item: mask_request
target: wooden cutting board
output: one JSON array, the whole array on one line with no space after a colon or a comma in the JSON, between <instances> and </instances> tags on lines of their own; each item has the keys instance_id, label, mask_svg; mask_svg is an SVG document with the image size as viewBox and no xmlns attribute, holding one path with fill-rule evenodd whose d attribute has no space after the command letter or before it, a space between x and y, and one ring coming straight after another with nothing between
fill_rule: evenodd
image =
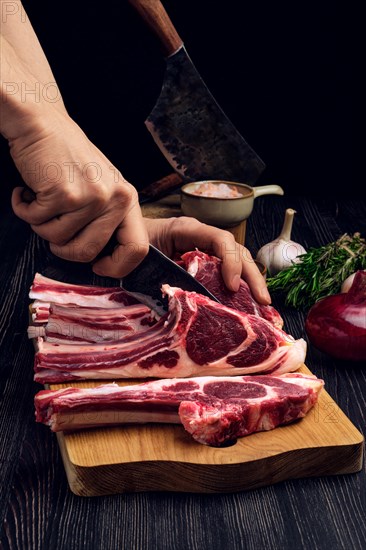
<instances>
[{"instance_id":1,"label":"wooden cutting board","mask_svg":"<svg viewBox=\"0 0 366 550\"><path fill-rule=\"evenodd\" d=\"M224 448L213 448L195 442L182 426L149 424L145 425L128 425L110 428L88 429L70 434L57 433L57 436L71 492L81 496L93 496L142 491L162 491L208 493L235 492L256 488L293 478L354 473L360 471L363 461L364 438L325 390L322 390L319 401L306 417L292 424L241 438L234 445ZM92 387L99 384L95 382L81 382L72 385L76 387ZM306 373L310 372L305 365L299 371ZM51 389L58 389L63 385L51 385ZM130 380L119 385L131 384Z\"/></svg>"},{"instance_id":2,"label":"wooden cutting board","mask_svg":"<svg viewBox=\"0 0 366 550\"><path fill-rule=\"evenodd\" d=\"M197 443L180 425L128 425L110 428L88 429L70 434L57 433L57 437L71 491L80 496L99 496L126 492L157 491L208 493L236 492L268 485L292 478L355 473L361 470L363 461L364 438L325 390L322 390L318 403L305 418L294 423L271 431L258 433L239 439L234 445L224 448L213 448ZM143 206L144 215L151 218L181 216L179 205L170 199ZM245 223L231 230L237 241L245 244ZM68 385L79 387L92 387L108 381L96 382L88 381ZM132 380L116 382L122 385L130 385ZM308 368L304 365L299 372L309 373ZM51 389L61 389L62 385L50 385Z\"/></svg>"}]
</instances>

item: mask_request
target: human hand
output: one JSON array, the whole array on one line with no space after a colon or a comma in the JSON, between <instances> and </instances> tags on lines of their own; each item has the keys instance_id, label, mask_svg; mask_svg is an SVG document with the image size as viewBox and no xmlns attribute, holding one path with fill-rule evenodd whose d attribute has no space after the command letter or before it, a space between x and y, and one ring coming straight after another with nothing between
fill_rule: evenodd
<instances>
[{"instance_id":1,"label":"human hand","mask_svg":"<svg viewBox=\"0 0 366 550\"><path fill-rule=\"evenodd\" d=\"M60 257L75 261L88 262L94 260L113 234L118 244L111 256L96 262L94 269L102 274L117 277L124 276L140 262L148 250L148 239L137 197L137 192L122 176L101 152L90 141L68 114L50 66L29 20L22 8L23 17L5 17L0 30L0 43L2 67L0 82L1 115L0 120L0 133L8 140L11 155L24 181L34 194L33 200L27 201L20 186L13 191L12 202L14 212L22 219L29 223L37 234L49 241L51 250Z\"/></svg>"},{"instance_id":2,"label":"human hand","mask_svg":"<svg viewBox=\"0 0 366 550\"><path fill-rule=\"evenodd\" d=\"M193 218L183 217L164 219L144 219L150 241L153 244L169 257L173 257L175 253L181 253L196 249L215 255L222 260L222 273L225 284L230 290L237 291L239 287L241 277L247 282L256 300L265 306L272 302L264 279L254 261L248 249L236 242L233 235L229 232L215 227L204 224Z\"/></svg>"},{"instance_id":3,"label":"human hand","mask_svg":"<svg viewBox=\"0 0 366 550\"><path fill-rule=\"evenodd\" d=\"M93 261L109 241L113 234L118 244L112 254L97 261L92 268L99 274L114 277L122 277L128 273L142 260L148 249L148 238L138 201L137 193L134 187L128 183L112 164L67 115L53 110L51 122L40 123L25 134L9 139L11 155L26 184L36 196L32 202L27 202L23 194L24 188L18 187L13 190L12 204L15 214L28 223L36 233L49 242L51 251L59 257L73 261L86 262Z\"/></svg>"}]
</instances>

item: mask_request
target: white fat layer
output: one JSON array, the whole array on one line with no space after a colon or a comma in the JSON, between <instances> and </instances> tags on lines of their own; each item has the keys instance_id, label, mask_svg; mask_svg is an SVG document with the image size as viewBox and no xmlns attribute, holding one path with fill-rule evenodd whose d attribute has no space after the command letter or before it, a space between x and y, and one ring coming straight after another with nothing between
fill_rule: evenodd
<instances>
[{"instance_id":1,"label":"white fat layer","mask_svg":"<svg viewBox=\"0 0 366 550\"><path fill-rule=\"evenodd\" d=\"M190 273L195 278L198 271L199 265L199 260L197 256L195 256L193 260L191 260L187 269L188 273Z\"/></svg>"}]
</instances>

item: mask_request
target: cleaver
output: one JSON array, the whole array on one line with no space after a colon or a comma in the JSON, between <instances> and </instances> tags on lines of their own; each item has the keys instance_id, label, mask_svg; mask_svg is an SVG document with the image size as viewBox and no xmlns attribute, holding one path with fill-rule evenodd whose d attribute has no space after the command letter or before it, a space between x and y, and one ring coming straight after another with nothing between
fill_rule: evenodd
<instances>
[{"instance_id":1,"label":"cleaver","mask_svg":"<svg viewBox=\"0 0 366 550\"><path fill-rule=\"evenodd\" d=\"M144 122L159 148L177 173L181 175L185 182L209 179L220 179L253 185L265 168L264 162L248 144L224 113L208 89L188 55L183 43L160 0L128 0L159 39L166 57L166 70L160 95L152 111Z\"/></svg>"},{"instance_id":2,"label":"cleaver","mask_svg":"<svg viewBox=\"0 0 366 550\"><path fill-rule=\"evenodd\" d=\"M208 297L213 301L220 302L217 298L183 268L176 263L152 245L150 243L148 253L142 261L135 269L122 279L122 287L138 300L156 311L161 315L168 311L168 299L162 296L161 288L163 284L168 284L173 287L179 287L186 291L193 291Z\"/></svg>"}]
</instances>

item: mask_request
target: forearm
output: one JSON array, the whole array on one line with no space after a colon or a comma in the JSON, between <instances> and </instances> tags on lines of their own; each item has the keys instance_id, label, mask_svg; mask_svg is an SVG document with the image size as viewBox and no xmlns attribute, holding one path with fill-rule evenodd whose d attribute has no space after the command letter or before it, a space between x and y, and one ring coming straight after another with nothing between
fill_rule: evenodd
<instances>
[{"instance_id":1,"label":"forearm","mask_svg":"<svg viewBox=\"0 0 366 550\"><path fill-rule=\"evenodd\" d=\"M42 117L43 113L47 110L55 110L61 113L66 113L60 92L49 64L28 17L20 1L11 3L0 0L1 14L0 48L1 56L1 109L0 132L9 140L19 137L19 132L24 131Z\"/></svg>"}]
</instances>

